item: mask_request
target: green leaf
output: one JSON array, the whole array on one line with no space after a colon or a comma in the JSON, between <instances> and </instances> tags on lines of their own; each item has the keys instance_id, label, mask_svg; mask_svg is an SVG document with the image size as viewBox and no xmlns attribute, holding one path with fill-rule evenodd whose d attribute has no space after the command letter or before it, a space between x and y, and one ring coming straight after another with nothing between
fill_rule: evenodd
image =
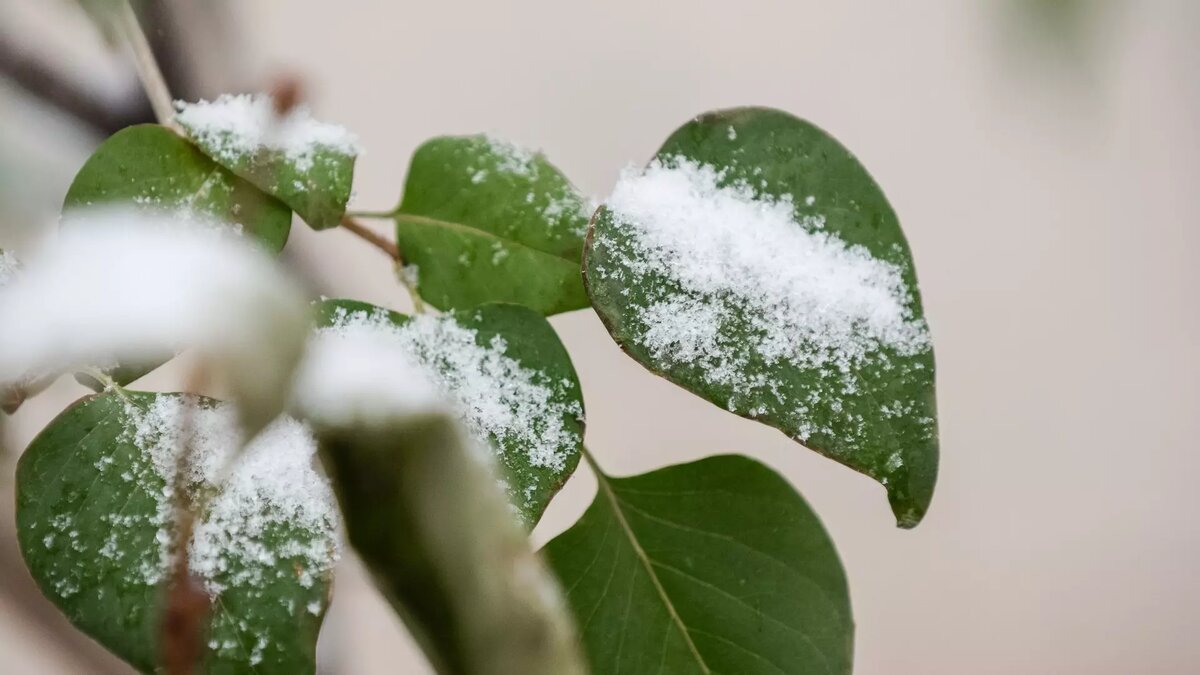
<instances>
[{"instance_id":1,"label":"green leaf","mask_svg":"<svg viewBox=\"0 0 1200 675\"><path fill-rule=\"evenodd\" d=\"M236 223L271 251L278 252L284 247L290 230L291 214L286 206L215 163L189 142L165 127L147 124L125 128L103 142L78 172L64 199L64 211L95 205L120 204L166 210L186 209L210 216L222 222Z\"/></svg>"},{"instance_id":2,"label":"green leaf","mask_svg":"<svg viewBox=\"0 0 1200 675\"><path fill-rule=\"evenodd\" d=\"M463 309L487 302L507 302L525 305L547 315L585 307L589 304L579 276L583 239L592 210L588 202L544 156L483 135L436 138L425 143L414 153L401 203L395 213L398 245L407 262L417 267L417 290L428 303L443 309Z\"/></svg>"},{"instance_id":3,"label":"green leaf","mask_svg":"<svg viewBox=\"0 0 1200 675\"><path fill-rule=\"evenodd\" d=\"M314 229L321 230L340 225L351 192L356 151L350 151L349 135L341 128L313 121L304 110L294 111L281 119L268 110L274 105L268 97L222 96L217 101L183 105L175 119L195 144L216 162L286 204ZM279 135L275 143L262 141Z\"/></svg>"},{"instance_id":4,"label":"green leaf","mask_svg":"<svg viewBox=\"0 0 1200 675\"><path fill-rule=\"evenodd\" d=\"M599 489L595 500L577 524L546 545L545 555L567 589L593 672L614 675L656 673L811 673L850 674L853 652L853 624L845 575L832 542L810 507L781 476L747 457L717 456L632 477L614 478L598 473Z\"/></svg>"},{"instance_id":5,"label":"green leaf","mask_svg":"<svg viewBox=\"0 0 1200 675\"><path fill-rule=\"evenodd\" d=\"M923 518L932 497L938 462L933 353L924 321L913 261L896 216L881 190L853 155L825 132L785 112L759 108L742 108L704 114L683 126L666 141L651 166L630 184L668 176L690 180L691 196L673 195L661 215L644 210L630 218L639 198L652 210L656 192L634 193L619 215L609 204L601 208L593 223L584 263L585 281L596 310L618 344L647 368L731 411L776 427L809 447L883 483L900 527L913 527ZM650 221L658 217L673 221L682 233L663 249ZM741 207L703 223L717 232L698 229L705 214L715 213L715 190L729 209L735 194ZM750 232L751 220L770 218L773 229ZM795 295L770 295L759 289L783 286ZM661 180L655 189L674 190ZM700 201L702 211L685 210Z\"/></svg>"},{"instance_id":6,"label":"green leaf","mask_svg":"<svg viewBox=\"0 0 1200 675\"><path fill-rule=\"evenodd\" d=\"M429 410L398 415L391 423L319 430L324 461L334 481L350 542L370 569L378 585L414 635L438 673L456 675L580 675L585 672L570 618L555 580L528 543L528 538L511 514L490 465L472 447L464 431L448 413Z\"/></svg>"},{"instance_id":7,"label":"green leaf","mask_svg":"<svg viewBox=\"0 0 1200 675\"><path fill-rule=\"evenodd\" d=\"M325 327L377 322L396 327L396 335L415 361L430 370L430 377L461 412L466 427L492 450L504 477L510 499L530 528L537 522L547 505L577 467L584 435L583 402L580 384L567 352L549 323L535 311L516 305L490 304L437 317L422 315L411 317L365 303L348 300L328 300L318 306L319 324Z\"/></svg>"},{"instance_id":8,"label":"green leaf","mask_svg":"<svg viewBox=\"0 0 1200 675\"><path fill-rule=\"evenodd\" d=\"M145 673L156 668L169 554L167 547L174 537L170 492L165 476L174 461L163 457L181 436L162 432L172 426L169 411L181 409L181 396L119 390L83 399L51 422L21 456L17 472L17 517L19 544L28 567L42 590L77 627ZM330 589L335 514L327 484L315 474L304 453L291 463L274 462L252 444L223 488L213 485L210 474L223 465L210 459L191 486L192 495L212 494L197 530L191 553L192 569L213 593L203 672L315 672L315 642ZM217 417L216 401L204 400L194 418L199 438L222 438L233 418ZM285 453L301 453L290 441L308 434L294 422L261 436ZM323 492L328 516L312 530L312 505L297 502L313 489ZM281 486L286 479L291 498L271 491L267 485ZM310 435L306 437L309 452L315 452ZM256 505L244 508L247 495Z\"/></svg>"}]
</instances>

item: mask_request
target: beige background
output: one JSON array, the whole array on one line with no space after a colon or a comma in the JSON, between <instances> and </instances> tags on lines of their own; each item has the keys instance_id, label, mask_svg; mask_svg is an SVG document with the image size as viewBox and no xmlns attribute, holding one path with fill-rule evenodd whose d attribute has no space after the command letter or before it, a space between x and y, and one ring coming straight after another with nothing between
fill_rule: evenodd
<instances>
[{"instance_id":1,"label":"beige background","mask_svg":"<svg viewBox=\"0 0 1200 675\"><path fill-rule=\"evenodd\" d=\"M804 450L772 430L732 416L648 374L614 347L591 311L554 318L585 384L591 446L612 473L631 473L718 452L747 452L780 469L818 510L839 548L850 579L857 628L856 673L873 675L1196 673L1200 668L1197 497L1200 360L1196 295L1200 160L1200 5L1189 1L1096 2L1099 12L1075 38L1036 30L1002 2L796 2L672 0L393 3L244 1L245 82L288 69L305 75L316 111L357 131L368 153L358 162L357 207L384 209L396 202L410 152L429 135L488 130L542 149L585 190L602 197L624 164L645 159L671 130L697 112L730 105L763 104L791 110L827 128L858 154L893 200L915 252L936 344L943 455L938 492L926 521L911 533L894 529L882 490L867 479ZM427 673L393 617L349 562L321 646L326 666L343 673ZM297 224L289 256L324 291L404 308L406 300L379 254L343 232L314 234ZM0 610L0 670L19 673L67 672L36 632ZM540 542L572 523L591 498L595 481L581 468L536 533ZM64 383L17 418L14 436L23 443L78 389ZM79 160L66 151L41 174L52 207ZM169 372L153 382L171 387Z\"/></svg>"}]
</instances>

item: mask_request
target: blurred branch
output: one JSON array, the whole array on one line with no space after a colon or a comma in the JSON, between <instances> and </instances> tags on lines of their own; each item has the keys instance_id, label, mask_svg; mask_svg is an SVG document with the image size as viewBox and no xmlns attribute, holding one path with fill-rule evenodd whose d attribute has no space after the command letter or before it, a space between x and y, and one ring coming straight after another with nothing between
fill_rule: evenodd
<instances>
[{"instance_id":1,"label":"blurred branch","mask_svg":"<svg viewBox=\"0 0 1200 675\"><path fill-rule=\"evenodd\" d=\"M56 69L21 49L5 36L0 33L0 75L17 85L31 96L71 116L87 127L106 137L129 125L154 120L154 115L148 101L138 95L119 106L109 105L86 91Z\"/></svg>"}]
</instances>

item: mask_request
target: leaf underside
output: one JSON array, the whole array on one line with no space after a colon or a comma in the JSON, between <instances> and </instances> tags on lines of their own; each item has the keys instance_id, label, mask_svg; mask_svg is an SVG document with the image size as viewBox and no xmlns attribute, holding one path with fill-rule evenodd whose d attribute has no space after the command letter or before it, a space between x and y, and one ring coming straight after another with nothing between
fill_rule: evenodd
<instances>
[{"instance_id":1,"label":"leaf underside","mask_svg":"<svg viewBox=\"0 0 1200 675\"><path fill-rule=\"evenodd\" d=\"M608 675L650 675L656 673L819 673L844 674L852 671L853 625L845 575L833 545L815 514L787 482L765 466L742 456L717 456L636 476L618 478L602 476L595 500L578 522L546 546L545 554L566 588L593 672Z\"/></svg>"},{"instance_id":2,"label":"leaf underside","mask_svg":"<svg viewBox=\"0 0 1200 675\"><path fill-rule=\"evenodd\" d=\"M720 326L721 339L737 345L724 353L741 361L744 380L755 383L749 393L713 380L702 364L683 362L658 355L639 338L648 330L641 317L645 308L683 293L671 278L639 269L645 260L610 208L601 207L592 223L584 258L584 276L593 305L616 342L643 366L732 412L771 425L820 453L884 483L899 526L914 527L926 513L936 481L938 458L933 351L903 355L884 345L844 376L829 369L764 359L749 346L755 335L752 324L728 323ZM823 217L823 230L897 268L911 294L907 308L916 321L924 320L911 254L895 214L879 187L853 155L825 132L789 114L763 108L740 108L704 114L680 128L666 141L655 157L670 161L678 157L725 170L718 181L722 185L748 184L766 198L791 200L798 224L808 217ZM723 315L740 318L743 307L735 300L724 300Z\"/></svg>"},{"instance_id":3,"label":"leaf underside","mask_svg":"<svg viewBox=\"0 0 1200 675\"><path fill-rule=\"evenodd\" d=\"M325 465L329 468L345 518L348 536L383 592L415 637L437 672L458 675L581 675L584 671L570 621L553 578L529 546L528 538L506 505L492 468L470 447L464 431L450 414L432 412L397 417L392 423L380 426L321 430L319 434Z\"/></svg>"},{"instance_id":4,"label":"leaf underside","mask_svg":"<svg viewBox=\"0 0 1200 675\"><path fill-rule=\"evenodd\" d=\"M462 309L489 302L508 302L524 305L547 315L587 307L588 300L580 278L580 258L590 210L588 202L545 157L481 135L435 138L422 145L414 154L401 203L394 214L398 244L408 264L417 266L417 287L424 300L441 309Z\"/></svg>"}]
</instances>

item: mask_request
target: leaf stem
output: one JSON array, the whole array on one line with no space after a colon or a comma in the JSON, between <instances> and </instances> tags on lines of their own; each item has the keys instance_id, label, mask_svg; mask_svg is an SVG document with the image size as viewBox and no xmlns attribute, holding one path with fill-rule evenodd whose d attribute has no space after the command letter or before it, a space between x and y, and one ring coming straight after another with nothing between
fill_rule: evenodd
<instances>
[{"instance_id":1,"label":"leaf stem","mask_svg":"<svg viewBox=\"0 0 1200 675\"><path fill-rule=\"evenodd\" d=\"M394 211L347 211L346 216L353 218L380 219L392 219L396 212Z\"/></svg>"},{"instance_id":2,"label":"leaf stem","mask_svg":"<svg viewBox=\"0 0 1200 675\"><path fill-rule=\"evenodd\" d=\"M426 306L417 289L417 284L416 273L410 270L402 261L398 261L394 268L395 275L398 280L405 288L409 295L413 305L414 314L424 314L426 311Z\"/></svg>"},{"instance_id":3,"label":"leaf stem","mask_svg":"<svg viewBox=\"0 0 1200 675\"><path fill-rule=\"evenodd\" d=\"M342 217L340 226L378 248L388 255L399 264L404 265L404 259L396 244L388 240L359 222L348 213Z\"/></svg>"},{"instance_id":4,"label":"leaf stem","mask_svg":"<svg viewBox=\"0 0 1200 675\"><path fill-rule=\"evenodd\" d=\"M180 129L174 120L173 100L168 87L150 46L129 0L123 0L117 9L115 20L118 31L123 35L133 54L137 73L159 123L178 132Z\"/></svg>"},{"instance_id":5,"label":"leaf stem","mask_svg":"<svg viewBox=\"0 0 1200 675\"><path fill-rule=\"evenodd\" d=\"M97 368L88 367L78 368L78 371L91 377L101 384L106 392L110 391L126 402L130 402L123 387L116 382L109 374Z\"/></svg>"}]
</instances>

